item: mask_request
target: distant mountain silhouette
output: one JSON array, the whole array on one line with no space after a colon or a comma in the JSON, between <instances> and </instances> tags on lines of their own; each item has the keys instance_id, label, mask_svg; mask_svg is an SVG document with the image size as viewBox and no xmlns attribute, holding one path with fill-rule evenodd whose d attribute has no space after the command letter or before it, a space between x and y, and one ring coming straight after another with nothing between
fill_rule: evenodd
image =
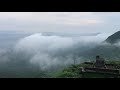
<instances>
[{"instance_id":1,"label":"distant mountain silhouette","mask_svg":"<svg viewBox=\"0 0 120 90\"><path fill-rule=\"evenodd\" d=\"M112 44L116 43L119 39L120 41L120 31L117 32L107 38L105 41Z\"/></svg>"},{"instance_id":2,"label":"distant mountain silhouette","mask_svg":"<svg viewBox=\"0 0 120 90\"><path fill-rule=\"evenodd\" d=\"M100 44L93 48L84 52L80 53L80 56L84 56L86 58L91 59L89 58L94 59L93 55L94 56L97 55L101 55L107 59L108 60L120 60L120 46L119 48L116 44L115 46L115 43L120 40L120 31L119 31L115 33L110 36ZM104 42L107 42L111 44L104 44Z\"/></svg>"}]
</instances>

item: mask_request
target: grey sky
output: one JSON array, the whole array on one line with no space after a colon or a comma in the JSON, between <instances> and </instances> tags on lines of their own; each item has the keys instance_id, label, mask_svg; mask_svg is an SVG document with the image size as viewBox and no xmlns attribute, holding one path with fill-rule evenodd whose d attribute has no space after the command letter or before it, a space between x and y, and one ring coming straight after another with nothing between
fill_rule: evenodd
<instances>
[{"instance_id":1,"label":"grey sky","mask_svg":"<svg viewBox=\"0 0 120 90\"><path fill-rule=\"evenodd\" d=\"M88 33L91 32L112 33L117 31L120 30L120 12L0 12L0 31L22 31L29 32L27 31L40 32L53 32L51 31L60 32L77 32L75 33L81 32L79 33L83 32L85 33L88 32Z\"/></svg>"}]
</instances>

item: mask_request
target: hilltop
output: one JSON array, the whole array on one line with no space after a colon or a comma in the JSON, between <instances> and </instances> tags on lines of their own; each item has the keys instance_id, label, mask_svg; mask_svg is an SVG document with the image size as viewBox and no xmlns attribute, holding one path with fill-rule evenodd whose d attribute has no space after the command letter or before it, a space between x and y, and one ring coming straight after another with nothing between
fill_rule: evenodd
<instances>
[{"instance_id":1,"label":"hilltop","mask_svg":"<svg viewBox=\"0 0 120 90\"><path fill-rule=\"evenodd\" d=\"M120 40L120 31L117 32L108 37L105 41L109 43L113 44Z\"/></svg>"},{"instance_id":2,"label":"hilltop","mask_svg":"<svg viewBox=\"0 0 120 90\"><path fill-rule=\"evenodd\" d=\"M115 33L110 36L105 40L95 47L89 50L82 53L81 55L86 58L90 59L94 59L93 56L97 55L101 55L102 56L106 58L104 59L111 60L119 60L120 58L120 46L118 45L117 44L117 43L120 39L120 31L119 31Z\"/></svg>"}]
</instances>

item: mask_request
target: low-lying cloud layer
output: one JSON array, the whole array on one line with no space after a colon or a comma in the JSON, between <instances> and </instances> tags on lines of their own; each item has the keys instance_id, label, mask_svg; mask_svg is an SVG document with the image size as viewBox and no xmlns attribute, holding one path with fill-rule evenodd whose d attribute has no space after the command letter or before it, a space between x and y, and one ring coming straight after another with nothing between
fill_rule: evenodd
<instances>
[{"instance_id":1,"label":"low-lying cloud layer","mask_svg":"<svg viewBox=\"0 0 120 90\"><path fill-rule=\"evenodd\" d=\"M106 44L100 44L110 35L104 34L100 34L91 36L87 36L69 37L63 37L56 34L57 35L49 36L44 35L41 33L37 33L24 37L26 38L21 38L14 46L13 48L7 49L1 49L0 52L0 73L3 73L3 71L7 72L14 73L14 75L17 73L21 73L33 72L37 70L41 71L52 70L56 70L71 64L83 62L85 60L86 60L84 56L82 56L84 51L85 52L99 45L108 45ZM22 73L21 75L23 75Z\"/></svg>"},{"instance_id":2,"label":"low-lying cloud layer","mask_svg":"<svg viewBox=\"0 0 120 90\"><path fill-rule=\"evenodd\" d=\"M105 39L105 35L100 34L102 35L92 36L88 36L70 37L52 36L45 36L41 34L43 33L38 33L24 38L19 41L16 45L15 50L15 52L19 54L20 53L24 53L25 56L30 56L29 60L28 61L33 64L39 65L41 67L39 68L45 69L50 68L52 66L65 65L69 64L73 64L74 60L74 57L78 57L76 58L77 60L75 61L80 62L82 57L83 56L78 56L79 54L80 53L84 51L92 48L99 44Z\"/></svg>"}]
</instances>

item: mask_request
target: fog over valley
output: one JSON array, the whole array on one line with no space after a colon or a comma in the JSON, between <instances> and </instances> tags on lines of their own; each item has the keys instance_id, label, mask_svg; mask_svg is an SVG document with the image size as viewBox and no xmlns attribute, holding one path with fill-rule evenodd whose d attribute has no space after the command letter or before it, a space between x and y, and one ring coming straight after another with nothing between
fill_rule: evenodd
<instances>
[{"instance_id":1,"label":"fog over valley","mask_svg":"<svg viewBox=\"0 0 120 90\"><path fill-rule=\"evenodd\" d=\"M80 63L87 59L83 56L82 57L82 53L95 47L105 40L109 35L105 34L101 34L90 36L92 35L88 36L79 35L79 37L77 32L77 37L71 36L73 35L69 36L70 37L63 35L65 36L58 35L61 33L57 33L53 35L48 35L48 36L41 33L26 33L26 34L18 32L17 33L13 32L4 32L4 35L1 31L0 39L1 43L0 48L0 73L7 75L10 75L7 77L12 77L16 76L16 77L23 74L19 74L20 73L34 72L43 71L53 71L72 64L74 63L74 58L76 61L76 63ZM14 74L17 74L18 72L18 76Z\"/></svg>"},{"instance_id":2,"label":"fog over valley","mask_svg":"<svg viewBox=\"0 0 120 90\"><path fill-rule=\"evenodd\" d=\"M83 12L0 12L0 78L4 78L8 77L9 78L15 77L17 78L22 77L27 78L31 77L32 78L36 78L53 77L55 73L61 70L74 64L80 64L86 61L91 61L95 60L95 55L99 55L104 58L105 58L106 61L109 60L119 61L120 55L119 56L120 48L120 30L119 32L120 27L119 22L120 24L120 13L118 12Z\"/></svg>"}]
</instances>

